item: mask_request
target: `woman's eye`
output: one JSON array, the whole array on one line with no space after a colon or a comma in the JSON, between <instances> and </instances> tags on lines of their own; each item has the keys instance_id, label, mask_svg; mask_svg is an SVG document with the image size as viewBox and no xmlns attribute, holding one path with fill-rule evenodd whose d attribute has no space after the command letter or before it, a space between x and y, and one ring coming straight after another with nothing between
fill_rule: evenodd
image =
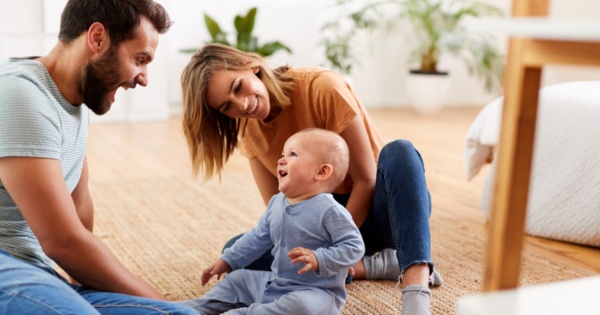
<instances>
[{"instance_id":1,"label":"woman's eye","mask_svg":"<svg viewBox=\"0 0 600 315\"><path fill-rule=\"evenodd\" d=\"M240 88L241 90L242 85L242 81L240 80L238 85L235 87L234 91L235 93L239 92Z\"/></svg>"}]
</instances>

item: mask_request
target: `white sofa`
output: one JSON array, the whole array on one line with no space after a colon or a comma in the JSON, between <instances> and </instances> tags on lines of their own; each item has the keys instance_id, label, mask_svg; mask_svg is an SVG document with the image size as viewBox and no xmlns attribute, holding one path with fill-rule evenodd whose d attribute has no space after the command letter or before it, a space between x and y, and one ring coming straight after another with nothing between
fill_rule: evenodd
<instances>
[{"instance_id":1,"label":"white sofa","mask_svg":"<svg viewBox=\"0 0 600 315\"><path fill-rule=\"evenodd\" d=\"M546 87L540 90L537 125L533 156L525 232L531 235L570 242L600 247L600 81L582 81L558 84ZM499 139L503 98L498 98L484 107L471 125L467 135L464 151L465 170L469 180L477 175L482 166L493 159ZM491 170L487 175L481 196L481 203L484 213L488 217L492 193L494 174L494 161Z\"/></svg>"}]
</instances>

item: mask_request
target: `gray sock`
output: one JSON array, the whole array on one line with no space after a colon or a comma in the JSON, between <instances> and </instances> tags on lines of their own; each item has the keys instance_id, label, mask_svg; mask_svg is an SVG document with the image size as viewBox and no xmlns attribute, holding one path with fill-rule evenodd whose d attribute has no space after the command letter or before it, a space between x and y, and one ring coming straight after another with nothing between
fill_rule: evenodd
<instances>
[{"instance_id":1,"label":"gray sock","mask_svg":"<svg viewBox=\"0 0 600 315\"><path fill-rule=\"evenodd\" d=\"M397 281L400 275L400 270L396 254L396 250L388 248L371 256L367 256L363 257L363 261L365 269L365 278L368 280L390 280ZM429 281L432 286L441 286L444 281L440 274L434 269Z\"/></svg>"},{"instance_id":2,"label":"gray sock","mask_svg":"<svg viewBox=\"0 0 600 315\"><path fill-rule=\"evenodd\" d=\"M431 291L427 287L416 285L409 285L402 290L402 315L431 315L430 305L430 301Z\"/></svg>"},{"instance_id":3,"label":"gray sock","mask_svg":"<svg viewBox=\"0 0 600 315\"><path fill-rule=\"evenodd\" d=\"M365 269L365 278L368 280L391 280L396 281L400 275L400 270L396 254L396 250L389 248L381 251L371 256L367 256L363 257L363 261Z\"/></svg>"},{"instance_id":4,"label":"gray sock","mask_svg":"<svg viewBox=\"0 0 600 315\"><path fill-rule=\"evenodd\" d=\"M440 286L443 285L444 281L443 279L436 269L434 269L432 274L430 275L429 284L434 287Z\"/></svg>"}]
</instances>

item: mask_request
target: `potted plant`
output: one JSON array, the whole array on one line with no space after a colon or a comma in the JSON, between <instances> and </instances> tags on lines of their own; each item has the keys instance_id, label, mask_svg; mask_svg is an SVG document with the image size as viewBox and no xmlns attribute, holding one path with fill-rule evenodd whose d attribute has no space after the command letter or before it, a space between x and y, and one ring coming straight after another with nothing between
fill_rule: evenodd
<instances>
[{"instance_id":1,"label":"potted plant","mask_svg":"<svg viewBox=\"0 0 600 315\"><path fill-rule=\"evenodd\" d=\"M259 45L257 37L252 34L254 27L257 11L256 7L250 9L245 15L236 15L234 19L234 25L236 32L236 41L231 43L228 39L228 34L222 30L218 23L211 17L207 14L204 14L205 25L211 37L211 41L206 43L219 43L234 47L247 52L255 52L262 56L267 57L280 50L284 50L289 53L293 53L289 47L278 41L274 41ZM180 52L191 53L197 52L198 48L181 49Z\"/></svg>"},{"instance_id":2,"label":"potted plant","mask_svg":"<svg viewBox=\"0 0 600 315\"><path fill-rule=\"evenodd\" d=\"M357 28L354 22L343 18L349 14L348 10L344 5L345 0L336 0L338 11L335 20L325 23L321 28L321 32L322 38L319 45L324 47L324 51L327 62L325 66L338 72L343 75L347 82L352 83L352 70L354 66L359 64L358 60L352 52L353 40L358 29L367 29L376 26L372 24L362 26ZM365 22L371 23L369 20Z\"/></svg>"},{"instance_id":3,"label":"potted plant","mask_svg":"<svg viewBox=\"0 0 600 315\"><path fill-rule=\"evenodd\" d=\"M352 40L354 36L354 30L343 31L340 26L339 21L326 23L321 29L321 32L324 36L320 43L325 49L325 56L328 63L328 67L339 72L343 75L350 75L352 70L353 65L358 61L356 59L352 54L351 50Z\"/></svg>"},{"instance_id":4,"label":"potted plant","mask_svg":"<svg viewBox=\"0 0 600 315\"><path fill-rule=\"evenodd\" d=\"M501 89L502 77L503 57L496 47L494 39L490 34L479 32L466 28L463 22L468 17L474 17L502 15L502 11L494 6L473 0L382 0L375 2L370 2L347 15L358 29L371 29L388 25L391 19L392 26L410 26L409 34L414 34L413 38L416 42L411 49L410 62L419 65L410 71L407 89L411 103L418 112L425 114L435 113L442 107L445 101L448 87L448 73L438 69L438 62L441 55L450 54L463 60L471 74L483 79L486 91L492 91ZM338 5L347 5L354 0L337 0Z\"/></svg>"}]
</instances>

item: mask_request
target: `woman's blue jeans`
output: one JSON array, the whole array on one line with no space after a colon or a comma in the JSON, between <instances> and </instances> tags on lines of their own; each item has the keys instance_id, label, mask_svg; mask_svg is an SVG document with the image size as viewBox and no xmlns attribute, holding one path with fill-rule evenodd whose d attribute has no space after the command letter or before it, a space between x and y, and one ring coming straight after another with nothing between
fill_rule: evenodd
<instances>
[{"instance_id":1,"label":"woman's blue jeans","mask_svg":"<svg viewBox=\"0 0 600 315\"><path fill-rule=\"evenodd\" d=\"M121 315L176 314L197 314L197 312L178 303L162 301L115 293L105 292L88 289L79 285L70 284L52 269L43 269L14 258L0 249L0 314L71 314L75 315L94 314Z\"/></svg>"},{"instance_id":2,"label":"woman's blue jeans","mask_svg":"<svg viewBox=\"0 0 600 315\"><path fill-rule=\"evenodd\" d=\"M424 165L420 155L411 142L404 140L394 140L383 147L378 160L376 184L371 210L360 229L366 248L366 255L371 255L386 248L392 248L397 249L397 257L402 274L410 266L420 263L427 263L430 267L430 271L434 269L431 259L431 245L429 219L431 212L431 200L426 183ZM273 259L268 250L261 258L245 268L261 270L269 270ZM343 205L347 203L350 194L344 195L334 195L335 199ZM242 235L237 235L226 244L225 248L230 247Z\"/></svg>"}]
</instances>

